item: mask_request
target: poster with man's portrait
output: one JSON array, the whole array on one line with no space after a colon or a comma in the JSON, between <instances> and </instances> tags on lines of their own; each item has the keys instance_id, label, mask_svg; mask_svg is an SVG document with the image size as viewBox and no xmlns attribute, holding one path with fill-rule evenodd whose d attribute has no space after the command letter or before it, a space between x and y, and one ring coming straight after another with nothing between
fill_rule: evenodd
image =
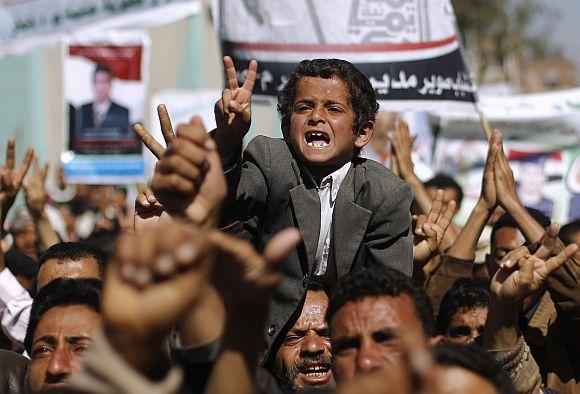
<instances>
[{"instance_id":1,"label":"poster with man's portrait","mask_svg":"<svg viewBox=\"0 0 580 394\"><path fill-rule=\"evenodd\" d=\"M132 128L135 123L142 123L145 115L147 80L148 36L142 32L108 32L105 37L76 38L66 42L64 49L64 86L65 104L68 115L67 145L62 159L68 181L83 183L125 183L142 181L144 173L142 143Z\"/></svg>"}]
</instances>

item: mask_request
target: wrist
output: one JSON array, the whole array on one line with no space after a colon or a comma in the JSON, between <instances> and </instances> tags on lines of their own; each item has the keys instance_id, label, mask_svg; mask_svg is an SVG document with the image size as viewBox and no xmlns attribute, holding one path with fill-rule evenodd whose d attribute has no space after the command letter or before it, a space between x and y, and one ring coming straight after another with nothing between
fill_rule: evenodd
<instances>
[{"instance_id":1,"label":"wrist","mask_svg":"<svg viewBox=\"0 0 580 394\"><path fill-rule=\"evenodd\" d=\"M473 210L475 212L479 214L485 214L491 216L491 215L495 209L496 205L491 205L485 201L485 199L481 196L480 196Z\"/></svg>"}]
</instances>

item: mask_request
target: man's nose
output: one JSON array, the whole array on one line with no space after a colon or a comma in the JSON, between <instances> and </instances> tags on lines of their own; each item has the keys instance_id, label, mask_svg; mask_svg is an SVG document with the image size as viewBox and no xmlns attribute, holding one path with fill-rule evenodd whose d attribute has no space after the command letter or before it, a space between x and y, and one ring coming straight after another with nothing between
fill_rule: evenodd
<instances>
[{"instance_id":1,"label":"man's nose","mask_svg":"<svg viewBox=\"0 0 580 394\"><path fill-rule=\"evenodd\" d=\"M301 351L302 354L324 354L326 348L324 339L315 333L311 333L306 335L302 344Z\"/></svg>"},{"instance_id":2,"label":"man's nose","mask_svg":"<svg viewBox=\"0 0 580 394\"><path fill-rule=\"evenodd\" d=\"M46 371L47 376L47 380L53 381L62 379L69 375L72 371L72 357L70 353L65 349L57 348L53 353Z\"/></svg>"},{"instance_id":3,"label":"man's nose","mask_svg":"<svg viewBox=\"0 0 580 394\"><path fill-rule=\"evenodd\" d=\"M363 344L359 350L356 361L357 371L364 372L370 372L376 370L381 369L382 365L382 361L380 356L376 348L370 344Z\"/></svg>"}]
</instances>

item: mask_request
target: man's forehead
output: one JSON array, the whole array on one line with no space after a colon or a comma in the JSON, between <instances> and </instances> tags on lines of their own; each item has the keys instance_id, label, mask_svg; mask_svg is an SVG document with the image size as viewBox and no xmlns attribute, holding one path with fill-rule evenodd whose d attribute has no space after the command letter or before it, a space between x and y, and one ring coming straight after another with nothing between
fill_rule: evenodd
<instances>
[{"instance_id":1,"label":"man's forehead","mask_svg":"<svg viewBox=\"0 0 580 394\"><path fill-rule=\"evenodd\" d=\"M518 228L514 227L501 227L495 231L494 236L494 240L496 248L514 249L522 245L526 242L525 238L522 233Z\"/></svg>"},{"instance_id":2,"label":"man's forehead","mask_svg":"<svg viewBox=\"0 0 580 394\"><path fill-rule=\"evenodd\" d=\"M58 306L50 309L42 316L34 332L35 342L38 338L49 337L57 338L61 336L68 337L92 337L94 330L101 322L101 317L98 313L87 306L83 305L71 305L67 306Z\"/></svg>"},{"instance_id":3,"label":"man's forehead","mask_svg":"<svg viewBox=\"0 0 580 394\"><path fill-rule=\"evenodd\" d=\"M410 296L406 294L401 294L397 296L388 296L386 295L365 297L359 300L350 301L343 305L335 314L332 320L333 334L338 327L349 333L362 332L370 332L387 328L397 329L403 327L408 328L412 328L413 326L422 327L421 323L416 313L416 309Z\"/></svg>"},{"instance_id":4,"label":"man's forehead","mask_svg":"<svg viewBox=\"0 0 580 394\"><path fill-rule=\"evenodd\" d=\"M296 329L301 329L306 328L309 326L326 326L325 317L328 305L328 298L323 291L308 291L301 314L293 328Z\"/></svg>"}]
</instances>

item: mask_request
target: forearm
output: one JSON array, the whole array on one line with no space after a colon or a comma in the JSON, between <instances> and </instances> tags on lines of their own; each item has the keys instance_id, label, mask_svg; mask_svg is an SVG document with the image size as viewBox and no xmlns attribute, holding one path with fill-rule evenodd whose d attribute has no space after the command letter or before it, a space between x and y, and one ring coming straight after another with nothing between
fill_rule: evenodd
<instances>
[{"instance_id":1,"label":"forearm","mask_svg":"<svg viewBox=\"0 0 580 394\"><path fill-rule=\"evenodd\" d=\"M516 343L518 336L518 329L517 325L519 308L518 305L508 305L493 297L490 301L488 314L485 327L483 341L484 350L504 350L513 347Z\"/></svg>"},{"instance_id":2,"label":"forearm","mask_svg":"<svg viewBox=\"0 0 580 394\"><path fill-rule=\"evenodd\" d=\"M422 214L427 214L430 210L432 202L432 199L427 192L421 181L419 179L414 173L410 173L412 174L402 176L403 180L409 184L415 200L420 209Z\"/></svg>"},{"instance_id":3,"label":"forearm","mask_svg":"<svg viewBox=\"0 0 580 394\"><path fill-rule=\"evenodd\" d=\"M503 207L513 218L529 244L534 244L540 241L546 230L536 221L533 218L527 211L525 207L518 201L514 201L513 203L507 204Z\"/></svg>"},{"instance_id":4,"label":"forearm","mask_svg":"<svg viewBox=\"0 0 580 394\"><path fill-rule=\"evenodd\" d=\"M156 338L151 338L145 339L136 334L136 331L128 328L113 327L105 323L104 328L104 332L113 349L132 367L148 378L154 381L162 379L170 368L169 360L163 349L163 341L166 336L160 336Z\"/></svg>"},{"instance_id":5,"label":"forearm","mask_svg":"<svg viewBox=\"0 0 580 394\"><path fill-rule=\"evenodd\" d=\"M180 323L177 328L181 345L184 349L193 347L208 343L217 339L222 336L224 330L225 320L225 309L222 301L215 289L207 284L206 288L201 296L199 301L194 304Z\"/></svg>"},{"instance_id":6,"label":"forearm","mask_svg":"<svg viewBox=\"0 0 580 394\"><path fill-rule=\"evenodd\" d=\"M234 392L251 394L255 392L255 377L257 366L257 359L258 349L265 320L265 315L262 311L255 313L240 312L229 313L224 335L222 349L220 355L215 363L206 388L206 393L217 394Z\"/></svg>"},{"instance_id":7,"label":"forearm","mask_svg":"<svg viewBox=\"0 0 580 394\"><path fill-rule=\"evenodd\" d=\"M39 214L35 215L36 224L39 238L40 248L41 251L45 251L52 246L60 242L60 238L52 226L45 212L41 211Z\"/></svg>"},{"instance_id":8,"label":"forearm","mask_svg":"<svg viewBox=\"0 0 580 394\"><path fill-rule=\"evenodd\" d=\"M469 260L473 260L475 257L475 252L477 244L482 232L493 210L487 207L480 199L472 211L465 225L447 252L448 255L456 259Z\"/></svg>"}]
</instances>

